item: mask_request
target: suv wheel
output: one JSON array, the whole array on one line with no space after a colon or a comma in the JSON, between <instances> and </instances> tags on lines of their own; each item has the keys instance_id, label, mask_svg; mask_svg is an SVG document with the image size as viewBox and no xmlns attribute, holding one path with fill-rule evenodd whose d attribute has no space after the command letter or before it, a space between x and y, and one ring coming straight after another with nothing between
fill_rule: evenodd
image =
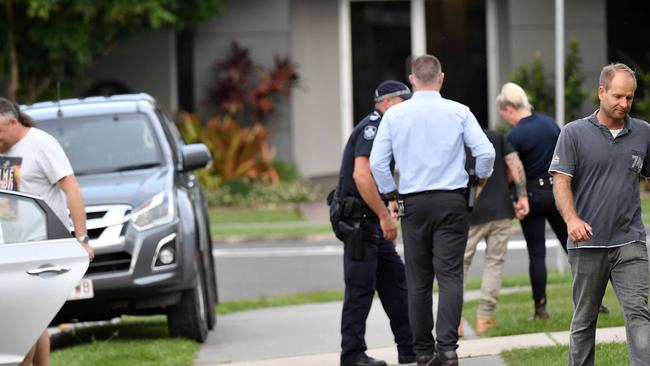
<instances>
[{"instance_id":1,"label":"suv wheel","mask_svg":"<svg viewBox=\"0 0 650 366\"><path fill-rule=\"evenodd\" d=\"M208 330L206 317L205 290L205 283L200 259L195 259L195 265L196 283L193 288L183 291L180 302L176 305L169 308L167 313L168 327L170 336L188 338L203 343L206 339Z\"/></svg>"},{"instance_id":2,"label":"suv wheel","mask_svg":"<svg viewBox=\"0 0 650 366\"><path fill-rule=\"evenodd\" d=\"M207 233L208 247L208 252L204 257L207 263L205 267L206 269L204 275L205 277L206 289L205 293L206 297L206 313L208 329L213 330L217 322L216 313L217 293L216 274L212 249L212 243L210 233Z\"/></svg>"},{"instance_id":3,"label":"suv wheel","mask_svg":"<svg viewBox=\"0 0 650 366\"><path fill-rule=\"evenodd\" d=\"M205 278L206 290L204 291L206 308L205 307L206 315L207 326L209 330L213 330L217 322L216 315L216 283L215 276L214 261L210 259L207 259L208 263L207 269L204 274ZM210 257L212 254L210 250Z\"/></svg>"}]
</instances>

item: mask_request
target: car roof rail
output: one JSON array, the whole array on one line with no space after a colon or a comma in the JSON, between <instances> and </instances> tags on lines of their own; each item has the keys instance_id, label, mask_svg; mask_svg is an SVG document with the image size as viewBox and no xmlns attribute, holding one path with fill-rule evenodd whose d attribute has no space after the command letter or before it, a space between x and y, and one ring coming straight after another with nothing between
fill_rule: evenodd
<instances>
[{"instance_id":1,"label":"car roof rail","mask_svg":"<svg viewBox=\"0 0 650 366\"><path fill-rule=\"evenodd\" d=\"M24 110L30 110L44 108L51 108L60 106L63 107L69 105L75 105L89 103L108 103L122 101L144 101L149 102L153 105L156 105L155 99L150 95L146 93L135 93L133 94L121 94L109 96L93 96L82 98L75 98L65 99L58 101L51 101L39 102L28 105L21 105L20 108Z\"/></svg>"}]
</instances>

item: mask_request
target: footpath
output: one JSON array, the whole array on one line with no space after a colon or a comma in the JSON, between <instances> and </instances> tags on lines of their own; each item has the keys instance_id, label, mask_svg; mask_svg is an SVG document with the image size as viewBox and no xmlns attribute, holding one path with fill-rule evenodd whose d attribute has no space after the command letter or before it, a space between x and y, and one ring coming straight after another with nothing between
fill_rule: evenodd
<instances>
[{"instance_id":1,"label":"footpath","mask_svg":"<svg viewBox=\"0 0 650 366\"><path fill-rule=\"evenodd\" d=\"M195 357L195 365L200 366L286 366L316 366L339 365L340 339L340 322L341 302L328 302L244 311L220 316L216 328L211 332ZM564 345L569 343L569 331L517 335L501 337L481 338L476 336L470 323L463 321L464 336L459 342L458 354L461 366L507 366L500 356L501 352L512 349ZM397 365L397 354L388 320L379 301L375 300L367 321L366 340L368 347L368 355L385 361L392 365ZM625 342L625 327L598 328L596 338L598 343ZM307 221L318 223L327 222L327 212L320 202L300 207L301 212ZM303 241L318 240L331 237L331 233L302 236ZM465 292L465 300L478 299L478 290ZM502 294L518 291L530 291L530 288L503 288ZM519 230L513 230L513 238L522 239ZM434 315L437 309L437 294L433 295ZM240 240L226 240L232 246ZM553 234L549 233L548 238L553 238Z\"/></svg>"},{"instance_id":2,"label":"footpath","mask_svg":"<svg viewBox=\"0 0 650 366\"><path fill-rule=\"evenodd\" d=\"M339 364L340 338L340 318L341 302L329 302L245 311L221 316L216 327L198 352L195 361L195 365L206 366L226 365L231 366L322 366ZM460 366L507 366L499 354L511 349L562 345L569 343L569 331L518 335L501 337L481 338L476 336L470 324L463 322L465 336L459 342L458 354L461 359ZM367 323L366 339L369 349L367 353L373 357L385 360L391 365L397 365L397 353L393 342L388 320L382 309L380 301L376 300L373 304ZM623 327L597 329L597 342L625 342L625 332ZM479 291L466 291L465 300L477 299ZM521 291L531 291L527 288L504 288L502 293ZM433 296L434 315L437 308L437 296Z\"/></svg>"}]
</instances>

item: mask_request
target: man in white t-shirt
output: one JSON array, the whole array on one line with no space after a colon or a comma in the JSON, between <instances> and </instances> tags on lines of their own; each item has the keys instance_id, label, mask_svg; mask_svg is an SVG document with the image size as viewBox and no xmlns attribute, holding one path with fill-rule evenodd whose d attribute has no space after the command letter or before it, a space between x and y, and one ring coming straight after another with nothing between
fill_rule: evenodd
<instances>
[{"instance_id":1,"label":"man in white t-shirt","mask_svg":"<svg viewBox=\"0 0 650 366\"><path fill-rule=\"evenodd\" d=\"M90 260L94 259L94 252L90 246L86 228L86 220L83 197L71 166L61 146L52 136L41 130L36 128L30 117L20 111L19 106L4 98L0 98L0 154L5 156L22 158L22 162L16 175L17 190L35 195L41 196L65 225L69 228L68 208L77 239L88 253ZM20 365L29 365L40 366L49 365L50 340L46 329Z\"/></svg>"}]
</instances>

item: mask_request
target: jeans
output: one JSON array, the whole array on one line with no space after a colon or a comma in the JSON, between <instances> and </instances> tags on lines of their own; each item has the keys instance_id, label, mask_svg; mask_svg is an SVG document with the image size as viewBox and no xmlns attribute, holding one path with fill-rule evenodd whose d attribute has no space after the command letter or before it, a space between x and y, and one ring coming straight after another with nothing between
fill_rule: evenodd
<instances>
[{"instance_id":1,"label":"jeans","mask_svg":"<svg viewBox=\"0 0 650 366\"><path fill-rule=\"evenodd\" d=\"M650 310L648 306L648 295L650 284L650 276L647 247L645 243L636 242L622 246L609 248L569 249L569 260L573 276L573 291L574 313L571 325L569 361L570 366L595 365L595 337L598 312L609 279L612 284L624 314L627 340L629 350L630 364L636 366L650 366Z\"/></svg>"}]
</instances>

